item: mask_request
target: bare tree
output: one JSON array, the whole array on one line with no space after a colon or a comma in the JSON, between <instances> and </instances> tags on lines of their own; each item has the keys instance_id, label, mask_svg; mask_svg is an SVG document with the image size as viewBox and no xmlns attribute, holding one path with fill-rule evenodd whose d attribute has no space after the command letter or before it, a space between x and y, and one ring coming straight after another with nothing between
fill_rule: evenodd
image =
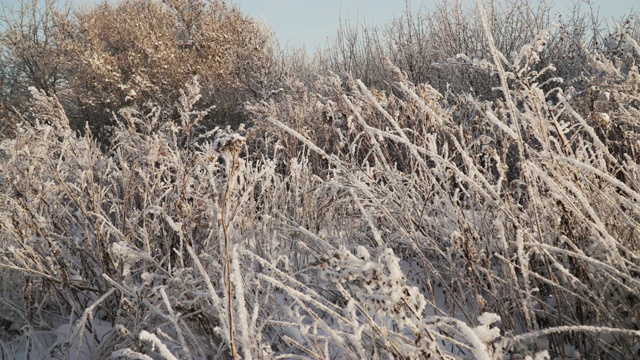
<instances>
[{"instance_id":1,"label":"bare tree","mask_svg":"<svg viewBox=\"0 0 640 360\"><path fill-rule=\"evenodd\" d=\"M28 88L32 86L50 95L55 94L62 81L62 72L59 55L54 39L55 17L60 16L68 16L71 7L68 2L53 0L23 0L16 3L3 3L0 14L0 63L2 67L0 75L0 114L6 127L15 121L13 110L23 111L29 96Z\"/></svg>"}]
</instances>

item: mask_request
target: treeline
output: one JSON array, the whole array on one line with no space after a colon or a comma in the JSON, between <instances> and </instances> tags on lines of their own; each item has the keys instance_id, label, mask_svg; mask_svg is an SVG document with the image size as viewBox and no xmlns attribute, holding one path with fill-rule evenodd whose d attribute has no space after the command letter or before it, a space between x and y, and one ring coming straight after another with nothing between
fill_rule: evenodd
<instances>
[{"instance_id":1,"label":"treeline","mask_svg":"<svg viewBox=\"0 0 640 360\"><path fill-rule=\"evenodd\" d=\"M311 89L318 75L347 74L379 90L389 90L389 60L413 83L428 83L442 94L466 94L491 100L495 98L498 79L483 62L490 58L481 20L475 8L464 7L461 1L441 1L432 8L406 9L402 15L387 24L355 26L346 22L341 25L334 39L308 53L296 48L281 48L267 26L242 14L238 9L224 1L185 0L104 2L75 8L59 0L26 0L4 7L0 19L0 113L2 120L1 134L10 135L15 124L28 110L30 97L29 86L60 98L74 129L84 131L86 122L95 135L105 140L119 110L125 107L140 108L150 104L168 109L175 103L183 85L197 75L205 92L202 105L215 108L204 123L209 127L253 122L244 105L269 99L278 89L291 88L290 82L300 81ZM554 76L566 80L560 87L580 93L603 76L603 71L592 66L592 57L597 56L610 60L626 72L634 62L634 52L626 38L639 39L640 21L629 14L614 21L600 17L588 4L577 5L569 15L553 14L547 1L519 1L512 3L493 2L487 12L489 27L498 50L508 58L544 31L550 32L540 56L540 64L555 64Z\"/></svg>"}]
</instances>

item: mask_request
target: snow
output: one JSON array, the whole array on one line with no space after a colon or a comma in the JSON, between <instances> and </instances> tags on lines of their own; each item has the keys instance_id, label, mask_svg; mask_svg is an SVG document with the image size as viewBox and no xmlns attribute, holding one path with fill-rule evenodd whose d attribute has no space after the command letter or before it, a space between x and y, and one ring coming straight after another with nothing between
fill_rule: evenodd
<instances>
[{"instance_id":1,"label":"snow","mask_svg":"<svg viewBox=\"0 0 640 360\"><path fill-rule=\"evenodd\" d=\"M139 335L140 340L145 341L152 343L153 351L157 350L162 357L167 360L178 360L171 352L165 344L155 335L145 330L142 330Z\"/></svg>"}]
</instances>

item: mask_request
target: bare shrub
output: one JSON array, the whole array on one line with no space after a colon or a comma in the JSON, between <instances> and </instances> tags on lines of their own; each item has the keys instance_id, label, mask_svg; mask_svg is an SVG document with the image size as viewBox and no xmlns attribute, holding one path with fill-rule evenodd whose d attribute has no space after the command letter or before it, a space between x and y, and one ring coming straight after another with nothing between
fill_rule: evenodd
<instances>
[{"instance_id":1,"label":"bare shrub","mask_svg":"<svg viewBox=\"0 0 640 360\"><path fill-rule=\"evenodd\" d=\"M265 81L269 81L272 44L268 33L257 24L223 1L206 2L197 0L159 1L145 0L141 1L126 1L116 4L104 3L75 13L75 18L63 18L59 20L57 39L64 58L69 85L76 96L80 126L85 118L96 117L91 129L103 131L102 126L111 123L112 113L124 106L141 105L150 100L168 110L177 100L181 85L197 74L206 91L202 94L207 105L214 105L219 108L210 114L208 122L221 125L235 123L239 119L238 104L245 100L258 98Z\"/></svg>"},{"instance_id":2,"label":"bare shrub","mask_svg":"<svg viewBox=\"0 0 640 360\"><path fill-rule=\"evenodd\" d=\"M315 65L321 72L347 73L377 89L389 90L387 82L390 75L384 59L389 58L413 83L428 83L441 93L468 93L476 97L492 100L499 94L492 91L500 82L486 67L481 66L482 60L488 58L490 51L484 39L482 21L477 10L458 0L444 0L436 3L433 8L422 7L417 10L407 6L404 13L384 26L357 25L346 23L341 24L335 38L315 52ZM539 55L545 64L554 64L557 68L556 76L566 79L563 88L572 86L579 91L584 91L595 76L600 75L597 69L592 67L591 57L597 53L612 61L621 63L624 73L632 65L634 54L625 36L638 40L637 21L630 13L619 20L619 24L608 22L597 14L596 10L588 4L577 3L568 15L553 15L548 1L492 1L487 6L488 25L494 37L495 46L508 60L531 40L544 31L549 31L551 35L547 40L550 44Z\"/></svg>"}]
</instances>

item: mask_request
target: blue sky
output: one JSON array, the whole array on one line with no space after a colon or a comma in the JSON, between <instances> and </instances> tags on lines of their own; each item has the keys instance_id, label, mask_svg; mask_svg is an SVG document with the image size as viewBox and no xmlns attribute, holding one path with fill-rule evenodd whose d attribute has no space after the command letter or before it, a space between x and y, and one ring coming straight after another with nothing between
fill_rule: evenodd
<instances>
[{"instance_id":1,"label":"blue sky","mask_svg":"<svg viewBox=\"0 0 640 360\"><path fill-rule=\"evenodd\" d=\"M282 44L306 45L308 50L312 50L315 44L324 44L327 37L333 37L338 26L340 17L347 19L354 25L357 21L383 25L395 16L401 15L405 5L405 0L229 0L237 5L247 14L255 18L262 19L271 27ZM618 17L632 10L640 11L640 0L590 0L595 9L599 10L601 16L610 17ZM573 6L574 0L554 0L554 12L567 13ZM412 8L417 10L422 6L428 9L434 9L435 0L407 0ZM461 0L466 4L473 6L475 0Z\"/></svg>"}]
</instances>

